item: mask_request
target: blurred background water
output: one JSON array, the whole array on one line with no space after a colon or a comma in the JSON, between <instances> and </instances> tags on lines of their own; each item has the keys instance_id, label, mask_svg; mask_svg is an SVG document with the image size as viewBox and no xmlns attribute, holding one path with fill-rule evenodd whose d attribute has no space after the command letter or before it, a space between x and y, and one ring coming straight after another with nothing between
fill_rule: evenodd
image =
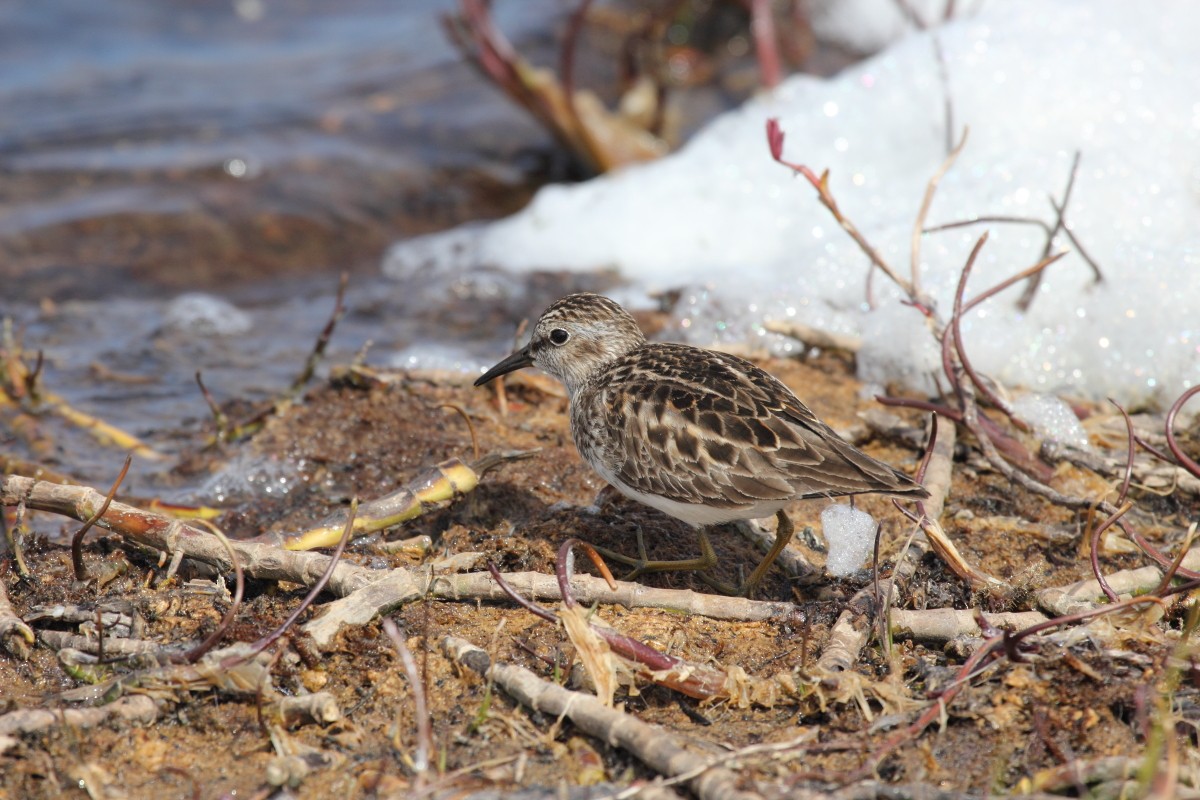
<instances>
[{"instance_id":1,"label":"blurred background water","mask_svg":"<svg viewBox=\"0 0 1200 800\"><path fill-rule=\"evenodd\" d=\"M332 308L338 272L350 271L349 313L331 343L330 359L345 361L370 338L386 359L433 335L447 305L417 283L405 286L378 278L379 255L394 239L513 211L554 172L547 135L478 78L444 37L439 16L453 10L452 2L373 0L321 3L54 0L4 4L0 17L0 313L30 353L44 352L43 384L82 409L171 450L163 432L208 416L192 376L200 369L218 400L271 398L295 376ZM496 21L523 51L552 58L565 5L545 0L497 4ZM115 457L69 429L55 432L62 459L80 478L110 473ZM21 450L6 426L0 425L0 450ZM452 332L451 339L473 340L479 336Z\"/></svg>"},{"instance_id":2,"label":"blurred background water","mask_svg":"<svg viewBox=\"0 0 1200 800\"><path fill-rule=\"evenodd\" d=\"M357 0L335 3L253 0L51 0L0 5L0 315L31 361L39 350L44 354L43 385L93 415L138 434L170 452L169 431L204 425L208 410L193 381L199 369L216 398L268 399L292 381L331 310L339 272L351 272L347 314L330 345L329 361L345 363L370 339L372 363L428 366L462 370L491 360L511 342L514 318L571 288L608 286L611 275L446 276L390 281L379 277L380 256L395 240L514 212L546 181L576 178L579 173L548 135L466 65L443 31L442 16L459 8L452 0ZM555 0L494 3L493 19L522 55L534 63L557 66L563 24L576 4ZM603 10L585 28L577 55L576 80L611 102L617 96L617 58L630 16ZM55 432L61 462L82 480L111 473L118 458L68 427ZM684 129L736 103L756 87L753 75L698 96ZM745 13L736 3L700 5L717 8L716 25L744 29ZM20 443L7 424L0 424L0 452L22 452ZM755 71L744 36L736 44L745 71Z\"/></svg>"}]
</instances>

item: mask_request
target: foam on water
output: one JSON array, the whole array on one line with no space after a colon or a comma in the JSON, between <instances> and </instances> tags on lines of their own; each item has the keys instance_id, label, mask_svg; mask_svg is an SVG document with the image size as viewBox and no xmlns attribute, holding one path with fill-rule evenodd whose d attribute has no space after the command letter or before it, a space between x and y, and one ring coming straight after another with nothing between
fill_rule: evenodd
<instances>
[{"instance_id":1,"label":"foam on water","mask_svg":"<svg viewBox=\"0 0 1200 800\"><path fill-rule=\"evenodd\" d=\"M164 312L164 323L169 327L183 333L201 336L235 336L248 333L253 326L252 317L226 300L210 294L198 292L190 292L179 295L168 303Z\"/></svg>"},{"instance_id":2,"label":"foam on water","mask_svg":"<svg viewBox=\"0 0 1200 800\"><path fill-rule=\"evenodd\" d=\"M899 272L908 273L911 230L928 180L946 156L946 100L948 91L956 134L969 124L970 142L942 182L928 218L928 225L995 215L1033 217L1053 223L1050 196L1061 198L1076 150L1082 156L1066 221L1104 271L1105 281L1096 285L1084 260L1074 252L1049 270L1028 313L1014 308L1019 286L979 307L963 320L964 339L975 365L1005 383L1090 396L1163 403L1200 379L1200 230L1195 223L1200 211L1200 51L1192 40L1200 25L1200 3L1165 0L1149 11L1125 0L1008 0L981 4L980 10L929 32L908 34L879 55L827 80L796 75L772 92L716 120L674 156L577 185L546 187L523 212L497 223L398 244L383 267L394 276L428 268L458 273L484 265L508 270L616 268L644 292L683 287L720 298L700 324L678 326L682 336L702 345L730 335L761 336L763 319L793 317L830 331L865 333L869 341L858 362L864 379L922 384L930 366L929 335L914 311L899 305L899 292L876 275L876 310L865 306L866 258L818 202L810 186L770 160L765 143L765 120L777 116L787 134L785 157L830 172L830 185L844 212ZM1038 261L1045 233L1033 225L989 224L991 236L974 270L968 296ZM985 225L924 235L920 280L946 317L966 255ZM944 54L948 84L943 86L933 36Z\"/></svg>"}]
</instances>

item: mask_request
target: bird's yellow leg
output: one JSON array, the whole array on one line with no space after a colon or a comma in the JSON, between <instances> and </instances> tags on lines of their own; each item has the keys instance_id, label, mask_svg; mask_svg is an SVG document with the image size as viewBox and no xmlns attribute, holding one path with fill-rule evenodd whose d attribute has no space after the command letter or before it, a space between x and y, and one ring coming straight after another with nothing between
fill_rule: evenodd
<instances>
[{"instance_id":1,"label":"bird's yellow leg","mask_svg":"<svg viewBox=\"0 0 1200 800\"><path fill-rule=\"evenodd\" d=\"M631 581L645 574L668 571L706 571L712 569L717 563L717 557L706 534L703 529L698 530L700 549L700 556L690 559L659 561L650 560L646 550L642 528L639 526L637 530L638 556L634 557L624 555L606 548L596 547L597 551L607 559L633 567L632 571L623 577L622 580Z\"/></svg>"},{"instance_id":2,"label":"bird's yellow leg","mask_svg":"<svg viewBox=\"0 0 1200 800\"><path fill-rule=\"evenodd\" d=\"M782 509L777 512L778 522L776 536L771 548L746 580L739 586L727 584L709 576L701 575L701 579L718 592L733 596L752 597L765 577L766 573L793 537L794 525Z\"/></svg>"}]
</instances>

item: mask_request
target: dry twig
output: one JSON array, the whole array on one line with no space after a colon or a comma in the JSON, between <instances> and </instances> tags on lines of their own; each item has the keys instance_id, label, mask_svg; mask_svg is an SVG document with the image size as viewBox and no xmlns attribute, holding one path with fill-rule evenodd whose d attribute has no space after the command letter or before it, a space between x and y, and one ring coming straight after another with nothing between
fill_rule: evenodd
<instances>
[{"instance_id":1,"label":"dry twig","mask_svg":"<svg viewBox=\"0 0 1200 800\"><path fill-rule=\"evenodd\" d=\"M36 640L33 630L19 617L13 608L8 596L6 584L0 579L0 645L10 654L19 659L24 660L28 659L30 652L30 646L34 644Z\"/></svg>"},{"instance_id":2,"label":"dry twig","mask_svg":"<svg viewBox=\"0 0 1200 800\"><path fill-rule=\"evenodd\" d=\"M565 717L583 731L609 744L626 750L660 774L672 776L699 769L704 771L687 783L701 800L751 800L759 796L736 789L736 775L721 767L709 768L704 759L686 750L677 738L661 728L643 722L629 715L605 706L594 696L572 691L543 680L520 666L492 662L485 651L460 638L447 636L442 642L442 651L450 658L489 679L523 705L552 717Z\"/></svg>"},{"instance_id":3,"label":"dry twig","mask_svg":"<svg viewBox=\"0 0 1200 800\"><path fill-rule=\"evenodd\" d=\"M152 513L114 501L96 524L138 544L212 565L222 571L232 571L234 566L224 546L216 536L175 519ZM29 508L56 513L82 521L89 519L104 502L104 496L89 487L57 485L16 476L1 476L0 481L0 506L12 506L25 501ZM239 541L231 543L246 575L254 579L281 580L311 586L327 568L331 558L322 554L290 552L269 544ZM334 595L343 596L379 578L377 571L343 563L337 565L330 577L328 588Z\"/></svg>"}]
</instances>

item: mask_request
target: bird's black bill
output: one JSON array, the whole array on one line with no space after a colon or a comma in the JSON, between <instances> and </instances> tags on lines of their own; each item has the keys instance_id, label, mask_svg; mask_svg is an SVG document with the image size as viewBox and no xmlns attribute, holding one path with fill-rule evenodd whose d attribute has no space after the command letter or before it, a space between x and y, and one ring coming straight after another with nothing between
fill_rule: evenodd
<instances>
[{"instance_id":1,"label":"bird's black bill","mask_svg":"<svg viewBox=\"0 0 1200 800\"><path fill-rule=\"evenodd\" d=\"M485 384L497 377L534 364L527 347L515 352L495 365L474 382L474 386L480 386Z\"/></svg>"}]
</instances>

